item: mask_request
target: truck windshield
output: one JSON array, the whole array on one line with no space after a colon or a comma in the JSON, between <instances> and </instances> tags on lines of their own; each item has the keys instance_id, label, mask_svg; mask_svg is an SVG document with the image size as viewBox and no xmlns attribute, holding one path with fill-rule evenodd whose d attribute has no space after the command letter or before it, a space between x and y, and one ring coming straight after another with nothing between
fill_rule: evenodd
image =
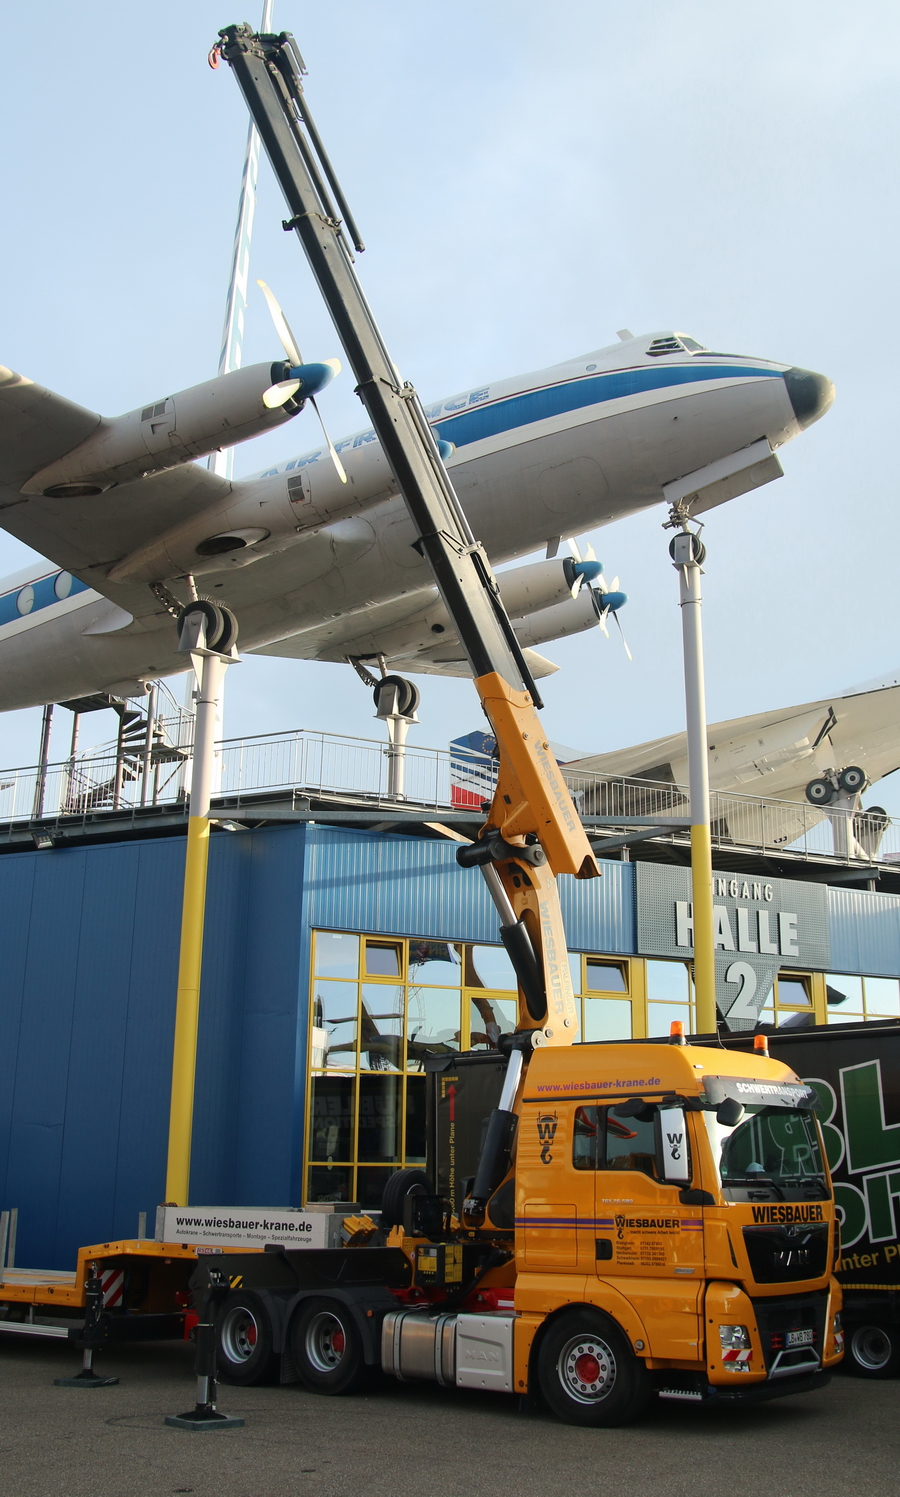
<instances>
[{"instance_id":1,"label":"truck windshield","mask_svg":"<svg viewBox=\"0 0 900 1497\"><path fill-rule=\"evenodd\" d=\"M784 1197L786 1193L824 1197L827 1189L824 1169L814 1117L809 1111L750 1104L746 1108L742 1119L735 1127L720 1123L714 1111L704 1111L703 1115L723 1187L759 1188Z\"/></svg>"}]
</instances>

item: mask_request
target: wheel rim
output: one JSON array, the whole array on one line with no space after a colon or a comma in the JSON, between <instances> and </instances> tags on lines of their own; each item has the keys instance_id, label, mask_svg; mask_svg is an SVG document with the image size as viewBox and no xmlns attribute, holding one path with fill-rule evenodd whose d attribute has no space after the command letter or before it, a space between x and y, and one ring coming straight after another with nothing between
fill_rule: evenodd
<instances>
[{"instance_id":1,"label":"wheel rim","mask_svg":"<svg viewBox=\"0 0 900 1497\"><path fill-rule=\"evenodd\" d=\"M242 1305L227 1312L223 1320L220 1334L221 1346L228 1360L235 1363L245 1363L253 1356L258 1342L259 1330L257 1322L251 1311Z\"/></svg>"},{"instance_id":2,"label":"wheel rim","mask_svg":"<svg viewBox=\"0 0 900 1497\"><path fill-rule=\"evenodd\" d=\"M892 1349L890 1339L880 1328L873 1326L864 1326L855 1331L852 1338L852 1354L859 1365L869 1371L880 1371L889 1363Z\"/></svg>"},{"instance_id":3,"label":"wheel rim","mask_svg":"<svg viewBox=\"0 0 900 1497\"><path fill-rule=\"evenodd\" d=\"M305 1351L310 1364L321 1373L333 1372L340 1364L346 1349L346 1339L344 1329L339 1319L330 1312L320 1312L311 1319L305 1334Z\"/></svg>"},{"instance_id":4,"label":"wheel rim","mask_svg":"<svg viewBox=\"0 0 900 1497\"><path fill-rule=\"evenodd\" d=\"M579 1403L589 1405L598 1403L608 1395L616 1380L616 1365L614 1356L608 1345L597 1336L589 1335L571 1338L561 1350L558 1360L558 1373L561 1384L568 1397Z\"/></svg>"}]
</instances>

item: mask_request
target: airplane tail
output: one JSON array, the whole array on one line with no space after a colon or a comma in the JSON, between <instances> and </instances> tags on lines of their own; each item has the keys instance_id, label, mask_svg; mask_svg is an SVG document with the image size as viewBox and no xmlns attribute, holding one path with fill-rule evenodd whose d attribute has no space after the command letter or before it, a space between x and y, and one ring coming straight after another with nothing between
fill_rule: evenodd
<instances>
[{"instance_id":1,"label":"airplane tail","mask_svg":"<svg viewBox=\"0 0 900 1497\"><path fill-rule=\"evenodd\" d=\"M455 808L480 808L483 802L491 800L494 790L497 756L497 742L493 735L480 731L475 731L450 741L451 805Z\"/></svg>"}]
</instances>

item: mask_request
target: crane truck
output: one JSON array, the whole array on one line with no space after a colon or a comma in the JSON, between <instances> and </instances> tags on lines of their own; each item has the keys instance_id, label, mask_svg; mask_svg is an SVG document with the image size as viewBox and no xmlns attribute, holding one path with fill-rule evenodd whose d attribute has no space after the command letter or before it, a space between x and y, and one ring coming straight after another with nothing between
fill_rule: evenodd
<instances>
[{"instance_id":1,"label":"crane truck","mask_svg":"<svg viewBox=\"0 0 900 1497\"><path fill-rule=\"evenodd\" d=\"M485 554L471 533L416 392L398 377L359 285L343 226L358 252L363 247L310 113L302 85L304 65L292 37L230 26L216 46L237 78L290 208L286 229L296 230L337 328L374 427L460 640L499 748L498 783L479 836L457 856L484 876L518 983L518 1025L491 1053L447 1057L429 1073L429 1171L401 1170L389 1178L379 1215L345 1216L337 1248L194 1251L185 1245L121 1243L83 1249L76 1282L24 1275L9 1302L27 1304L38 1334L66 1305L91 1378L91 1350L118 1335L162 1334L165 1316L183 1316L188 1282L220 1375L247 1385L276 1377L324 1394L350 1394L375 1374L542 1399L563 1421L605 1427L635 1420L653 1395L693 1403L753 1401L821 1387L842 1355L841 1291L832 1274L839 1250L831 1183L815 1113L817 1093L762 1050L750 1055L683 1044L580 1044L556 876L597 877L601 871L536 714L540 703ZM214 1380L199 1365L198 1419L216 1418Z\"/></svg>"}]
</instances>

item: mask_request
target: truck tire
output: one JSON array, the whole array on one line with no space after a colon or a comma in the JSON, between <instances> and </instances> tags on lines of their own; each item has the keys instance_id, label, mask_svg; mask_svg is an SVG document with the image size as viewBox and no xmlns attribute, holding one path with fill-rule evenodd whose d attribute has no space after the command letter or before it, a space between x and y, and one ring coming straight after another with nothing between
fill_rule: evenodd
<instances>
[{"instance_id":1,"label":"truck tire","mask_svg":"<svg viewBox=\"0 0 900 1497\"><path fill-rule=\"evenodd\" d=\"M403 1223L403 1212L405 1199L411 1194L426 1195L434 1195L434 1187L430 1177L425 1170L410 1168L395 1171L389 1176L384 1188L381 1209L381 1226L387 1230Z\"/></svg>"},{"instance_id":2,"label":"truck tire","mask_svg":"<svg viewBox=\"0 0 900 1497\"><path fill-rule=\"evenodd\" d=\"M310 1391L335 1396L353 1393L360 1390L368 1381L369 1370L365 1362L361 1335L350 1310L340 1301L324 1298L312 1298L302 1303L291 1325L291 1349L294 1365L301 1383Z\"/></svg>"},{"instance_id":3,"label":"truck tire","mask_svg":"<svg viewBox=\"0 0 900 1497\"><path fill-rule=\"evenodd\" d=\"M634 1354L624 1333L609 1316L589 1305L566 1312L550 1326L540 1345L537 1368L540 1391L551 1410L564 1422L579 1426L608 1427L620 1426L636 1420L646 1407L652 1392L650 1377L643 1361Z\"/></svg>"},{"instance_id":4,"label":"truck tire","mask_svg":"<svg viewBox=\"0 0 900 1497\"><path fill-rule=\"evenodd\" d=\"M231 1383L242 1385L255 1385L272 1380L278 1369L279 1357L273 1348L274 1339L270 1313L261 1297L248 1290L230 1293L220 1309L216 1325L218 1375Z\"/></svg>"},{"instance_id":5,"label":"truck tire","mask_svg":"<svg viewBox=\"0 0 900 1497\"><path fill-rule=\"evenodd\" d=\"M847 1364L848 1370L863 1378L882 1379L896 1375L900 1369L900 1334L896 1327L869 1322L849 1328L847 1340Z\"/></svg>"}]
</instances>

